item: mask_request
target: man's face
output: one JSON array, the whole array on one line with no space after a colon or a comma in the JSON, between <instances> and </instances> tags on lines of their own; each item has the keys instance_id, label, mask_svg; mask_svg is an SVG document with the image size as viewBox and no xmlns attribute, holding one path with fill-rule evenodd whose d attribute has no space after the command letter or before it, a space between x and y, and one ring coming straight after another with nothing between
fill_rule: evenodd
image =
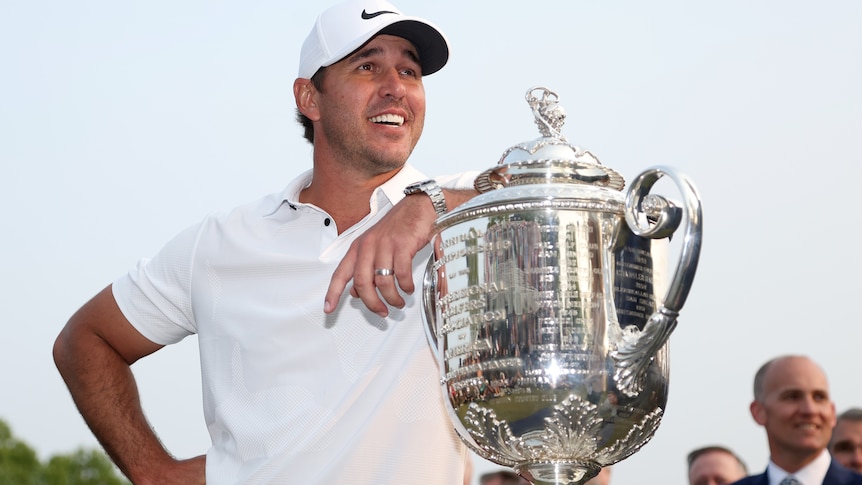
<instances>
[{"instance_id":1,"label":"man's face","mask_svg":"<svg viewBox=\"0 0 862 485\"><path fill-rule=\"evenodd\" d=\"M379 35L351 55L326 69L322 90L316 94L319 117L319 129L315 128L315 151L322 150L346 168L359 169L363 174L378 175L400 168L406 161L419 139L423 129L425 113L425 96L417 50L409 40L389 35Z\"/></svg>"},{"instance_id":2,"label":"man's face","mask_svg":"<svg viewBox=\"0 0 862 485\"><path fill-rule=\"evenodd\" d=\"M842 465L853 470L862 473L862 421L844 419L839 421L833 430L830 451L833 457Z\"/></svg>"},{"instance_id":3,"label":"man's face","mask_svg":"<svg viewBox=\"0 0 862 485\"><path fill-rule=\"evenodd\" d=\"M585 485L608 485L610 482L611 467L606 467L601 470L597 476L587 481Z\"/></svg>"},{"instance_id":4,"label":"man's face","mask_svg":"<svg viewBox=\"0 0 862 485\"><path fill-rule=\"evenodd\" d=\"M732 456L722 451L713 451L703 453L694 460L689 469L689 485L724 485L732 483L744 477L745 473L738 461Z\"/></svg>"},{"instance_id":5,"label":"man's face","mask_svg":"<svg viewBox=\"0 0 862 485\"><path fill-rule=\"evenodd\" d=\"M517 476L513 476L510 474L498 474L500 473L487 476L483 476L480 480L480 485L530 485L530 482L522 477Z\"/></svg>"},{"instance_id":6,"label":"man's face","mask_svg":"<svg viewBox=\"0 0 862 485\"><path fill-rule=\"evenodd\" d=\"M762 400L753 402L751 406L751 412L757 423L765 427L772 452L792 456L808 456L818 453L827 446L836 417L834 405L830 398L826 377L817 365L809 359L801 357L790 357L771 363L764 376Z\"/></svg>"}]
</instances>

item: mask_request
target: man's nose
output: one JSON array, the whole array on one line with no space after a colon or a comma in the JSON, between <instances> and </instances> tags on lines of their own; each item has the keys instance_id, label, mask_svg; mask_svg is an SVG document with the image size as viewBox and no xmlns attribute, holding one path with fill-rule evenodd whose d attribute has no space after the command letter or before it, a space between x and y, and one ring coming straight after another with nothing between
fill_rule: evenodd
<instances>
[{"instance_id":1,"label":"man's nose","mask_svg":"<svg viewBox=\"0 0 862 485\"><path fill-rule=\"evenodd\" d=\"M857 444L853 449L851 456L851 461L852 467L858 471L862 471L862 444Z\"/></svg>"},{"instance_id":2,"label":"man's nose","mask_svg":"<svg viewBox=\"0 0 862 485\"><path fill-rule=\"evenodd\" d=\"M808 396L801 400L800 405L802 410L807 413L816 413L818 409L818 401L811 397L812 396Z\"/></svg>"},{"instance_id":3,"label":"man's nose","mask_svg":"<svg viewBox=\"0 0 862 485\"><path fill-rule=\"evenodd\" d=\"M382 75L382 81L380 91L380 96L385 97L392 96L399 99L405 96L406 92L406 88L404 82L398 69L393 68L385 71Z\"/></svg>"}]
</instances>

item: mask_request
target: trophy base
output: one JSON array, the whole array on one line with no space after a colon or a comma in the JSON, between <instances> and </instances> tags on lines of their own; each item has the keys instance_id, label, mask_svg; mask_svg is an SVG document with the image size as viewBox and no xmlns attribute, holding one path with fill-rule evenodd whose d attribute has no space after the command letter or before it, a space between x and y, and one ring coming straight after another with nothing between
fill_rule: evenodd
<instances>
[{"instance_id":1,"label":"trophy base","mask_svg":"<svg viewBox=\"0 0 862 485\"><path fill-rule=\"evenodd\" d=\"M601 467L597 464L593 462L565 461L550 461L546 462L535 462L518 465L514 467L515 471L529 480L535 485L581 485L597 475L601 471Z\"/></svg>"}]
</instances>

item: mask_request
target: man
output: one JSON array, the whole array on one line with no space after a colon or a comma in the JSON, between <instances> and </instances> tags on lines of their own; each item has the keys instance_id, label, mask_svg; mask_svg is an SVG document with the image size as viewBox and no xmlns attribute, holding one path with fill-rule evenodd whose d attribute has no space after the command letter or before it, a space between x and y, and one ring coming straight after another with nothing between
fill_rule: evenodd
<instances>
[{"instance_id":1,"label":"man","mask_svg":"<svg viewBox=\"0 0 862 485\"><path fill-rule=\"evenodd\" d=\"M86 422L120 469L136 484L341 483L408 484L420 475L425 483L461 483L467 455L443 409L437 368L421 327L419 301L412 293L431 252L427 246L436 216L475 195L473 190L441 191L435 183L413 184L426 178L405 162L422 134L425 112L423 77L445 66L449 50L444 35L428 21L403 15L383 0L355 0L335 6L321 14L303 45L294 94L307 139L313 143L313 168L291 182L283 192L208 218L180 234L152 258L116 280L73 315L54 343L54 360ZM195 333L199 338L204 410L212 444L205 455L177 460L163 447L145 419L130 366L139 359ZM342 301L342 291L352 279L351 293L363 301ZM449 186L470 187L473 177L464 177Z\"/></svg>"},{"instance_id":2,"label":"man","mask_svg":"<svg viewBox=\"0 0 862 485\"><path fill-rule=\"evenodd\" d=\"M587 481L584 485L609 485L610 483L611 474L612 466L608 466L601 469L601 470L597 476Z\"/></svg>"},{"instance_id":3,"label":"man","mask_svg":"<svg viewBox=\"0 0 862 485\"><path fill-rule=\"evenodd\" d=\"M759 484L764 485L821 485L862 485L862 476L849 470L832 460L826 448L835 422L835 407L830 397L826 376L819 366L807 357L792 355L779 357L767 362L757 371L754 381L754 400L750 405L750 411L755 421L765 429L770 452L770 459L766 470L763 474L747 477L735 483L749 485Z\"/></svg>"},{"instance_id":4,"label":"man","mask_svg":"<svg viewBox=\"0 0 862 485\"><path fill-rule=\"evenodd\" d=\"M829 450L833 458L844 466L862 474L862 409L858 408L851 408L839 415L835 426L832 433L829 445Z\"/></svg>"},{"instance_id":5,"label":"man","mask_svg":"<svg viewBox=\"0 0 862 485\"><path fill-rule=\"evenodd\" d=\"M530 485L530 482L513 471L507 470L500 470L498 471L486 473L480 476L479 485Z\"/></svg>"},{"instance_id":6,"label":"man","mask_svg":"<svg viewBox=\"0 0 862 485\"><path fill-rule=\"evenodd\" d=\"M742 460L728 448L721 446L709 446L696 449L689 453L687 458L688 466L688 475L689 485L724 485L732 483L744 477L748 474L746 466Z\"/></svg>"}]
</instances>

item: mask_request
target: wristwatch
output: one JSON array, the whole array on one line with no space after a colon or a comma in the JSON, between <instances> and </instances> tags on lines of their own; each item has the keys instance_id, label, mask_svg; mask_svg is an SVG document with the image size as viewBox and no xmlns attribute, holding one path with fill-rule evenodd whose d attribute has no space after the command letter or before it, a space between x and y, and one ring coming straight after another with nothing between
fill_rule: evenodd
<instances>
[{"instance_id":1,"label":"wristwatch","mask_svg":"<svg viewBox=\"0 0 862 485\"><path fill-rule=\"evenodd\" d=\"M446 213L446 204L443 192L434 179L430 179L408 185L404 190L404 195L411 195L419 193L426 193L430 198L435 211L438 217Z\"/></svg>"}]
</instances>

